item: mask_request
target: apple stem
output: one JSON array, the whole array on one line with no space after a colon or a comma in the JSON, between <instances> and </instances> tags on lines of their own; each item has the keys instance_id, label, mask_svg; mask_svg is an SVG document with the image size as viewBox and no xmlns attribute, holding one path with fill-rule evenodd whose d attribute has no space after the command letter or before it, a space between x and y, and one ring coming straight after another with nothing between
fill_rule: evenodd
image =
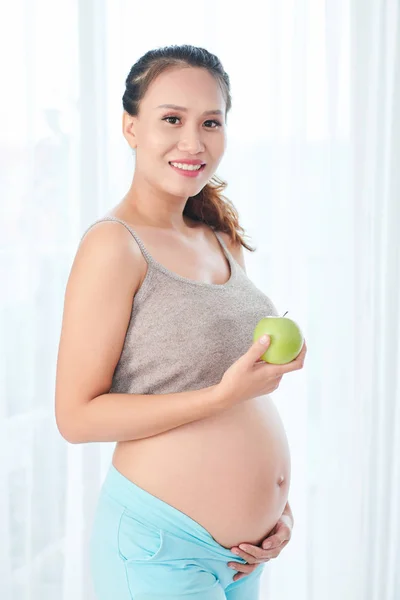
<instances>
[{"instance_id":1,"label":"apple stem","mask_svg":"<svg viewBox=\"0 0 400 600\"><path fill-rule=\"evenodd\" d=\"M285 316L288 312L287 310L286 312L283 316L284 318Z\"/></svg>"}]
</instances>

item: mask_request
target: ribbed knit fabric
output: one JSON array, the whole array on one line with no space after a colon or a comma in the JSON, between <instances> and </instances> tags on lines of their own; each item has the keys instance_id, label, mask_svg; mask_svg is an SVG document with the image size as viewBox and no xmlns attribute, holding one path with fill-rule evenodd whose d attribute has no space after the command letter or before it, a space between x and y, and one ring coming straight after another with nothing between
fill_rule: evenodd
<instances>
[{"instance_id":1,"label":"ribbed knit fabric","mask_svg":"<svg viewBox=\"0 0 400 600\"><path fill-rule=\"evenodd\" d=\"M253 343L253 331L259 320L268 315L278 316L278 312L270 299L254 285L229 251L223 239L218 232L213 230L230 265L231 275L225 284L212 284L185 278L169 270L152 257L135 231L125 222L113 216L107 216L97 220L87 228L82 238L92 226L101 221L117 221L127 228L135 239L148 265L146 276L132 303L132 311L122 351L114 373L110 392L145 394L165 394L200 389L219 383L226 369L250 348Z\"/></svg>"}]
</instances>

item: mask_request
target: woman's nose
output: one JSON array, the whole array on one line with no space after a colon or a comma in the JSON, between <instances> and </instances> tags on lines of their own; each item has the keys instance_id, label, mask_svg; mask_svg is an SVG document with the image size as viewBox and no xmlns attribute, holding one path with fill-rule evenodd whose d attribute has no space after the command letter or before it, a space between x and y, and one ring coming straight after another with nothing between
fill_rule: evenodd
<instances>
[{"instance_id":1,"label":"woman's nose","mask_svg":"<svg viewBox=\"0 0 400 600\"><path fill-rule=\"evenodd\" d=\"M201 139L201 135L197 132L191 132L189 133L185 133L181 138L179 142L178 148L182 151L191 152L200 152L204 151L204 145Z\"/></svg>"}]
</instances>

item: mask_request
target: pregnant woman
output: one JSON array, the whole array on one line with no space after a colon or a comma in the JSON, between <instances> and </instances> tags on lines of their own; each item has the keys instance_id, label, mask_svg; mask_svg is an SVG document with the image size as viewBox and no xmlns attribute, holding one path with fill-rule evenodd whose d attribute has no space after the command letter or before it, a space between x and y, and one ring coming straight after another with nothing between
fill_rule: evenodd
<instances>
[{"instance_id":1,"label":"pregnant woman","mask_svg":"<svg viewBox=\"0 0 400 600\"><path fill-rule=\"evenodd\" d=\"M290 454L284 428L270 394L277 389L283 374L303 368L306 344L297 359L286 365L271 365L259 360L268 346L252 339L255 324L263 317L278 314L271 300L252 283L245 271L242 245L251 250L243 241L234 207L220 196L221 187L209 183L226 149L226 116L231 106L229 79L217 57L203 49L190 46L173 46L148 52L130 69L123 98L123 135L136 155L133 183L123 199L107 215L91 224L82 237L68 280L58 356L56 390L56 417L59 431L69 443L116 442L113 457L98 500L91 533L91 572L97 600L256 600L259 595L259 582L268 554L260 545L270 535L276 546L289 539L292 522L288 499L290 480ZM242 542L248 544L247 552L233 552Z\"/></svg>"}]
</instances>

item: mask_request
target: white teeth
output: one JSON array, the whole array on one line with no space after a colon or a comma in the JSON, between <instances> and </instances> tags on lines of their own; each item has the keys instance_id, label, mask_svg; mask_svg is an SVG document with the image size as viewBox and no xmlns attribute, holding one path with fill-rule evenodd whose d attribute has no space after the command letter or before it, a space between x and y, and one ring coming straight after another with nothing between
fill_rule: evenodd
<instances>
[{"instance_id":1,"label":"white teeth","mask_svg":"<svg viewBox=\"0 0 400 600\"><path fill-rule=\"evenodd\" d=\"M192 171L200 169L202 165L192 165L179 163L171 162L170 164L176 167L180 168L184 170L192 170Z\"/></svg>"}]
</instances>

